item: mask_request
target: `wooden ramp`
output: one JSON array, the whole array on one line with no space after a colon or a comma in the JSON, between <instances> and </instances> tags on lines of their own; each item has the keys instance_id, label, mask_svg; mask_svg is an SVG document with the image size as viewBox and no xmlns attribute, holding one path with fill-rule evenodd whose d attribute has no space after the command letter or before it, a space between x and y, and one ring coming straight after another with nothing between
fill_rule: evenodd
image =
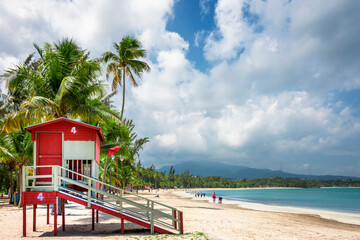
<instances>
[{"instance_id":1,"label":"wooden ramp","mask_svg":"<svg viewBox=\"0 0 360 240\"><path fill-rule=\"evenodd\" d=\"M121 213L116 209L108 207L98 203L92 202L90 208L103 212L127 221L131 222L149 229L151 229L151 222L126 213ZM60 191L56 193L58 197L80 204L84 206L87 206L88 202L82 198L65 192ZM167 234L172 234L175 232L172 232L163 228L156 226L154 226L154 231L157 232Z\"/></svg>"},{"instance_id":2,"label":"wooden ramp","mask_svg":"<svg viewBox=\"0 0 360 240\"><path fill-rule=\"evenodd\" d=\"M176 209L166 205L124 190L102 183L95 179L80 174L59 166L41 166L40 168L47 167L52 169L52 175L36 175L37 170L32 167L23 167L23 194L22 198L23 204L23 235L26 236L26 205L34 204L34 220L33 229L35 232L36 226L36 208L38 204L54 204L56 209L56 197L62 198L62 207L64 207L63 200L65 199L87 207L92 209L93 221L93 230L94 228L94 211L100 211L111 215L121 219L121 232L124 233L124 220L131 222L146 228L150 229L151 233L157 232L166 234L183 233L183 213ZM36 179L45 179L51 178L51 182L46 185L42 181L37 182ZM54 235L57 235L56 227L57 217L55 212L54 219ZM80 192L73 189L73 186L83 189L87 192ZM65 214L62 215L63 230L65 230ZM70 176L78 175L77 180Z\"/></svg>"}]
</instances>

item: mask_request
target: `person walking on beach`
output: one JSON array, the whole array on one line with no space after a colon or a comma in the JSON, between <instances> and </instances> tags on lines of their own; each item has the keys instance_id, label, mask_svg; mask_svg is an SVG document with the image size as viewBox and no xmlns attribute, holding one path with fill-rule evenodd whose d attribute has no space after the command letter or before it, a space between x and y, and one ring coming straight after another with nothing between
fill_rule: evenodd
<instances>
[{"instance_id":1,"label":"person walking on beach","mask_svg":"<svg viewBox=\"0 0 360 240\"><path fill-rule=\"evenodd\" d=\"M216 201L216 196L215 191L212 195L213 201L214 204Z\"/></svg>"}]
</instances>

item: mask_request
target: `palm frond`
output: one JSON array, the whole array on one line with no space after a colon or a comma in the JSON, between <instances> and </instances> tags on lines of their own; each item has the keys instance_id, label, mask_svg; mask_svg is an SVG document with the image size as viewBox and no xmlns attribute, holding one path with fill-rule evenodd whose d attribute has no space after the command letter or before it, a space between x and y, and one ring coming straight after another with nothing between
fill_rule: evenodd
<instances>
[{"instance_id":1,"label":"palm frond","mask_svg":"<svg viewBox=\"0 0 360 240\"><path fill-rule=\"evenodd\" d=\"M102 121L108 119L110 119L120 124L122 124L121 120L118 113L116 111L108 109L101 107L91 106L86 104L82 104L76 107L76 116L77 116L86 121L94 121L94 120L98 121ZM70 115L72 117L76 117L71 114Z\"/></svg>"},{"instance_id":2,"label":"palm frond","mask_svg":"<svg viewBox=\"0 0 360 240\"><path fill-rule=\"evenodd\" d=\"M34 48L35 48L40 56L41 58L43 54L43 51L39 45L35 43L33 43Z\"/></svg>"},{"instance_id":3,"label":"palm frond","mask_svg":"<svg viewBox=\"0 0 360 240\"><path fill-rule=\"evenodd\" d=\"M102 61L106 63L110 61L113 61L118 62L119 60L118 56L110 51L107 51L103 53L101 59Z\"/></svg>"},{"instance_id":4,"label":"palm frond","mask_svg":"<svg viewBox=\"0 0 360 240\"><path fill-rule=\"evenodd\" d=\"M13 156L8 149L4 147L0 146L0 154L5 156L6 157L14 158L14 154Z\"/></svg>"},{"instance_id":5,"label":"palm frond","mask_svg":"<svg viewBox=\"0 0 360 240\"><path fill-rule=\"evenodd\" d=\"M110 74L113 74L112 89L113 91L117 89L118 83L121 87L121 80L122 70L121 66L117 63L116 62L112 62L107 66L106 73L106 78L108 79Z\"/></svg>"},{"instance_id":6,"label":"palm frond","mask_svg":"<svg viewBox=\"0 0 360 240\"><path fill-rule=\"evenodd\" d=\"M119 92L116 90L114 91L113 91L109 94L102 98L101 101L104 105L110 108L114 107L112 105L112 103L111 98L117 94Z\"/></svg>"},{"instance_id":7,"label":"palm frond","mask_svg":"<svg viewBox=\"0 0 360 240\"><path fill-rule=\"evenodd\" d=\"M134 77L133 76L133 75L130 69L129 68L128 66L126 69L126 74L130 79L130 80L133 84L136 88L138 85Z\"/></svg>"},{"instance_id":8,"label":"palm frond","mask_svg":"<svg viewBox=\"0 0 360 240\"><path fill-rule=\"evenodd\" d=\"M44 121L53 119L53 116L48 113L45 109L39 108L37 109L23 109L19 111L13 112L7 115L6 116L3 121L1 131L7 133L9 133L23 129L24 127L38 123L44 120Z\"/></svg>"},{"instance_id":9,"label":"palm frond","mask_svg":"<svg viewBox=\"0 0 360 240\"><path fill-rule=\"evenodd\" d=\"M53 109L56 108L56 104L51 99L44 97L39 96L35 96L27 99L21 104L22 107L28 109L36 109L40 108L42 109L49 108Z\"/></svg>"}]
</instances>

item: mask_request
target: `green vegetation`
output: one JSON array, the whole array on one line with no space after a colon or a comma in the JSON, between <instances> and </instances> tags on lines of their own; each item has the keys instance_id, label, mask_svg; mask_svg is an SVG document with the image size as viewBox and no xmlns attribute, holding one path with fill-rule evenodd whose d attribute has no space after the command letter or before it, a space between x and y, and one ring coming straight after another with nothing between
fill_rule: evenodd
<instances>
[{"instance_id":1,"label":"green vegetation","mask_svg":"<svg viewBox=\"0 0 360 240\"><path fill-rule=\"evenodd\" d=\"M3 164L0 164L0 177L1 175L0 182L0 187L1 197L3 197L3 193L7 191L10 187L10 172L7 167Z\"/></svg>"},{"instance_id":2,"label":"green vegetation","mask_svg":"<svg viewBox=\"0 0 360 240\"><path fill-rule=\"evenodd\" d=\"M1 147L0 151L1 161L6 168L9 169L9 175L4 176L9 176L10 188L10 193L14 193L14 178L13 174L15 169L19 169L18 172L18 179L21 179L22 175L22 171L21 170L23 166L30 162L32 158L32 149L31 135L24 131L17 131L5 135L1 135L0 139ZM20 192L22 185L22 181L17 181L17 192ZM8 179L4 179L3 182L5 185ZM0 188L4 188L4 185L1 185Z\"/></svg>"},{"instance_id":3,"label":"green vegetation","mask_svg":"<svg viewBox=\"0 0 360 240\"><path fill-rule=\"evenodd\" d=\"M175 174L175 169L171 166L169 173L156 171L154 165L150 167L142 170L141 173L140 178L151 185L156 188L196 188L245 188L268 187L290 187L307 188L330 187L360 187L360 180L345 179L333 180L310 180L294 178L282 178L278 177L272 178L246 179L231 179L226 177L212 176L200 177L202 176L193 176L189 170L179 174Z\"/></svg>"}]
</instances>

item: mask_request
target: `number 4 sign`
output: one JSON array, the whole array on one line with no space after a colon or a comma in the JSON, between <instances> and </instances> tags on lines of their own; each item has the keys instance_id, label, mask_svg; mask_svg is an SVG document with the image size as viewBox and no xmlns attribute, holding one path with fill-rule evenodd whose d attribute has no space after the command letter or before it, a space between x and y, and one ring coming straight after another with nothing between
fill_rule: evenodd
<instances>
[{"instance_id":1,"label":"number 4 sign","mask_svg":"<svg viewBox=\"0 0 360 240\"><path fill-rule=\"evenodd\" d=\"M71 132L74 134L76 134L77 130L76 132L76 127L72 127Z\"/></svg>"},{"instance_id":2,"label":"number 4 sign","mask_svg":"<svg viewBox=\"0 0 360 240\"><path fill-rule=\"evenodd\" d=\"M43 201L44 197L43 198L43 193L39 193L37 199L40 199L38 200Z\"/></svg>"}]
</instances>

